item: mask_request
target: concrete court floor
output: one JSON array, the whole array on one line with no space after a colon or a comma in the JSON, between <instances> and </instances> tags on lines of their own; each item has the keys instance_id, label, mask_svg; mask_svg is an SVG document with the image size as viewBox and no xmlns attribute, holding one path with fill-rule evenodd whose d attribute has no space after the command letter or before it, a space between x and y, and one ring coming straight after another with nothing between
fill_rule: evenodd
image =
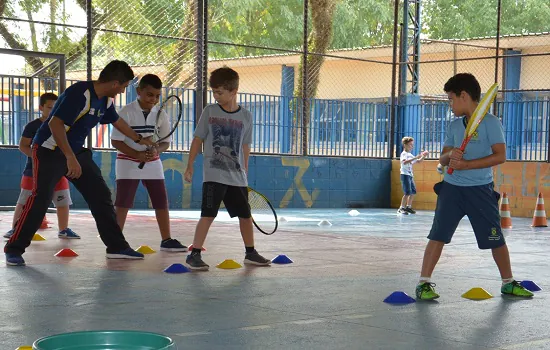
<instances>
[{"instance_id":1,"label":"concrete court floor","mask_svg":"<svg viewBox=\"0 0 550 350\"><path fill-rule=\"evenodd\" d=\"M42 336L74 331L105 329L128 329L158 332L172 337L180 349L550 349L550 339L548 296L550 229L531 229L529 219L513 218L514 228L506 232L516 279L533 280L543 288L532 300L519 300L501 296L499 275L489 252L478 250L467 219L463 220L451 245L446 248L434 275L441 298L435 302L420 302L397 306L381 301L393 291L404 291L413 296L428 231L434 214L426 211L416 215L400 216L392 209L359 209L361 215L353 217L347 214L350 209L302 210L279 209L279 215L288 219L272 237L257 233L256 248L269 259L283 253L294 260L294 264L224 270L216 268L217 262L232 258L242 263L243 247L236 223L222 210L207 240L204 260L212 266L210 272L195 272L176 275L163 273L163 269L173 263L183 263L187 254L158 252L141 261L116 261L104 259L104 245L98 238L93 219L86 211L73 211L70 226L84 238L76 241L58 240L54 228L39 231L48 240L33 243L25 255L28 266L19 268L0 266L0 349L7 350L30 344ZM135 211L130 216L124 233L134 248L146 244L158 250L159 238L153 212ZM198 211L172 211L173 236L190 245ZM473 287L482 287L494 295L492 299L477 301L466 300L460 295ZM70 247L80 255L75 258L58 258L53 255L63 247ZM12 212L0 212L0 229L3 233L9 228ZM321 227L316 224L324 218L334 225ZM48 214L48 219L55 225L55 214Z\"/></svg>"}]
</instances>

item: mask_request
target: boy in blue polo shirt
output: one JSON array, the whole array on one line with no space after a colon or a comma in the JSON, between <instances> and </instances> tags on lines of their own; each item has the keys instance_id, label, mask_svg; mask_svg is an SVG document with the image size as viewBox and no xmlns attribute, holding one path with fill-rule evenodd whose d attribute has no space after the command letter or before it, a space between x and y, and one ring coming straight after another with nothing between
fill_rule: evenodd
<instances>
[{"instance_id":1,"label":"boy in blue polo shirt","mask_svg":"<svg viewBox=\"0 0 550 350\"><path fill-rule=\"evenodd\" d=\"M471 223L479 249L490 249L502 279L501 293L522 297L533 297L532 293L519 284L513 277L508 249L501 229L498 202L500 196L494 189L492 167L506 162L505 140L502 125L496 116L487 113L463 153L459 148L462 142L468 121L480 101L481 89L479 83L472 74L462 73L454 76L443 87L449 98L453 114L460 117L450 123L440 158L440 164L454 169L453 174L445 173L443 181L435 185L434 189L438 196L433 224L428 237L429 241L425 250L420 280L416 288L416 298L423 300L432 300L439 297L434 288L435 284L431 283L431 275L441 255L444 245L449 243L461 219L467 215Z\"/></svg>"},{"instance_id":2,"label":"boy in blue polo shirt","mask_svg":"<svg viewBox=\"0 0 550 350\"><path fill-rule=\"evenodd\" d=\"M125 135L140 144L153 145L152 141L138 134L122 119L118 117L113 104L113 98L124 91L134 76L132 69L123 61L112 61L101 72L97 81L78 82L66 89L56 102L48 118L41 126L33 140L33 190L23 209L21 216L15 225L13 234L5 246L6 264L12 266L24 266L25 262L22 255L30 244L32 237L39 227L51 201L55 186L63 176L67 177L81 194L87 203L95 220L100 236L107 248L107 258L116 259L143 259L143 254L133 250L125 239L117 222L114 207L111 200L111 193L104 180L99 168L92 159L92 152L82 146L91 129L99 123L104 124L111 123Z\"/></svg>"}]
</instances>

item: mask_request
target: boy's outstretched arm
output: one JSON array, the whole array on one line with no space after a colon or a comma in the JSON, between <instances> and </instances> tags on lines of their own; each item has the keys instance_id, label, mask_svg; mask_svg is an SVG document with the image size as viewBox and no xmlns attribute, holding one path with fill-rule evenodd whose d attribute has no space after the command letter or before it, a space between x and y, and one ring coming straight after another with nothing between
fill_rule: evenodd
<instances>
[{"instance_id":1,"label":"boy's outstretched arm","mask_svg":"<svg viewBox=\"0 0 550 350\"><path fill-rule=\"evenodd\" d=\"M126 136L135 141L137 141L139 136L140 136L137 132L133 130L123 118L119 118L114 122L111 124L117 129L125 136ZM141 138L138 143L141 145L153 146L154 144L151 139L152 138Z\"/></svg>"},{"instance_id":2,"label":"boy's outstretched arm","mask_svg":"<svg viewBox=\"0 0 550 350\"><path fill-rule=\"evenodd\" d=\"M408 164L417 161L421 161L426 157L421 153L413 158L406 160L402 161L403 164Z\"/></svg>"},{"instance_id":3,"label":"boy's outstretched arm","mask_svg":"<svg viewBox=\"0 0 550 350\"><path fill-rule=\"evenodd\" d=\"M192 181L193 171L194 171L193 166L195 159L199 152L202 146L203 140L195 136L192 142L189 154L187 167L185 172L184 175L185 181L190 182Z\"/></svg>"}]
</instances>

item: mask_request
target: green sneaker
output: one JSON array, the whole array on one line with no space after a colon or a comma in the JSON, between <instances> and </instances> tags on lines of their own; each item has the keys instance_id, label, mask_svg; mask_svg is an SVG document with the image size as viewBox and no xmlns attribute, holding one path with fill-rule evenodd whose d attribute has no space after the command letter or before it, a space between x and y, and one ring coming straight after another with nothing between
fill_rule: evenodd
<instances>
[{"instance_id":1,"label":"green sneaker","mask_svg":"<svg viewBox=\"0 0 550 350\"><path fill-rule=\"evenodd\" d=\"M436 285L435 283L425 282L418 285L417 284L416 291L416 295L417 299L424 300L433 300L439 298L439 295L435 292L434 288Z\"/></svg>"},{"instance_id":2,"label":"green sneaker","mask_svg":"<svg viewBox=\"0 0 550 350\"><path fill-rule=\"evenodd\" d=\"M533 297L534 294L528 290L523 287L519 282L514 280L515 281L513 281L502 286L501 291L502 294L511 295L528 298Z\"/></svg>"}]
</instances>

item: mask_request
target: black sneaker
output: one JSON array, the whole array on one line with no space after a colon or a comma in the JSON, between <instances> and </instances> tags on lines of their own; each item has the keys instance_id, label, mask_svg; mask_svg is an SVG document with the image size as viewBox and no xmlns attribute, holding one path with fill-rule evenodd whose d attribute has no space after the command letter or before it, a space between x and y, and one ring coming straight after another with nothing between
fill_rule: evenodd
<instances>
[{"instance_id":1,"label":"black sneaker","mask_svg":"<svg viewBox=\"0 0 550 350\"><path fill-rule=\"evenodd\" d=\"M398 214L409 215L410 213L404 208L400 207L397 211Z\"/></svg>"},{"instance_id":2,"label":"black sneaker","mask_svg":"<svg viewBox=\"0 0 550 350\"><path fill-rule=\"evenodd\" d=\"M161 251L176 252L187 252L187 247L181 244L178 240L174 239L169 239L161 242L160 249Z\"/></svg>"},{"instance_id":3,"label":"black sneaker","mask_svg":"<svg viewBox=\"0 0 550 350\"><path fill-rule=\"evenodd\" d=\"M416 211L414 210L410 207L406 207L405 209L404 207L404 210L411 214L416 214Z\"/></svg>"},{"instance_id":4,"label":"black sneaker","mask_svg":"<svg viewBox=\"0 0 550 350\"><path fill-rule=\"evenodd\" d=\"M209 269L209 265L204 262L201 258L201 254L193 254L193 253L188 255L186 259L186 263L192 271L193 270L199 270L206 271Z\"/></svg>"},{"instance_id":5,"label":"black sneaker","mask_svg":"<svg viewBox=\"0 0 550 350\"><path fill-rule=\"evenodd\" d=\"M271 264L271 261L267 259L262 256L255 250L251 253L247 253L245 256L244 262L245 264L249 264L261 266L267 266Z\"/></svg>"}]
</instances>

